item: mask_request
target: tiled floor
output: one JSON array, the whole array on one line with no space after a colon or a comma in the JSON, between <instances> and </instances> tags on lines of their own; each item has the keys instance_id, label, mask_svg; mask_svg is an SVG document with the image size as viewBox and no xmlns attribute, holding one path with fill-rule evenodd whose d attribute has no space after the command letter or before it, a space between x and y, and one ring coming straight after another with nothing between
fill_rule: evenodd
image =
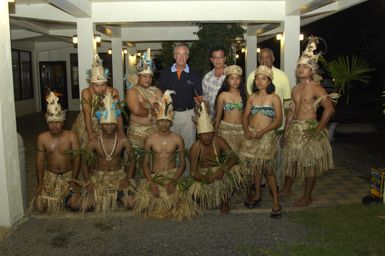
<instances>
[{"instance_id":1,"label":"tiled floor","mask_svg":"<svg viewBox=\"0 0 385 256\"><path fill-rule=\"evenodd\" d=\"M352 203L359 203L363 197L368 193L369 186L365 180L361 178L355 173L338 166L338 160L336 168L322 177L318 178L313 194L313 202L310 207L320 207ZM24 140L26 149L26 166L28 199L31 200L35 184L35 141L37 134L45 130L46 126L45 121L42 114L34 114L17 119L18 131L22 136ZM281 203L284 208L291 209L295 200L302 196L303 188L299 182L295 182L291 197L282 199ZM252 211L263 211L270 210L271 206L271 196L269 195L268 188L264 188L263 191L261 206ZM237 212L250 211L243 206L244 194L238 194L232 205L233 211ZM70 129L71 125L77 114L76 112L68 112L65 128Z\"/></svg>"}]
</instances>

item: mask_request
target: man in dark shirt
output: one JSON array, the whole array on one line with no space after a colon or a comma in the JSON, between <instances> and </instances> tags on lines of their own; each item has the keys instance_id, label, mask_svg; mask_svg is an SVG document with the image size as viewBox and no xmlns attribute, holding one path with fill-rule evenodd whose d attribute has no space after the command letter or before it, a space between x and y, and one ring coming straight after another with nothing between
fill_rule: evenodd
<instances>
[{"instance_id":1,"label":"man in dark shirt","mask_svg":"<svg viewBox=\"0 0 385 256\"><path fill-rule=\"evenodd\" d=\"M190 148L193 143L194 143L196 135L196 130L195 125L192 121L191 117L194 116L194 105L195 107L194 97L201 96L202 94L202 86L201 84L202 78L188 66L187 61L189 57L189 48L183 44L177 44L174 48L174 55L175 63L170 67L163 69L159 79L160 88L163 92L166 90L171 90L176 92L176 94L172 96L173 107L175 112L173 125L171 128L172 131L181 135L184 141L186 148Z\"/></svg>"}]
</instances>

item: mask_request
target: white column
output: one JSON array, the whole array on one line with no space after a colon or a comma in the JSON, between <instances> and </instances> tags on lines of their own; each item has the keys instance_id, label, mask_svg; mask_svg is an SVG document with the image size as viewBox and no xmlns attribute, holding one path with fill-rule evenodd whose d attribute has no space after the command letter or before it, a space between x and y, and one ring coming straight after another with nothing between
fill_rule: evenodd
<instances>
[{"instance_id":1,"label":"white column","mask_svg":"<svg viewBox=\"0 0 385 256\"><path fill-rule=\"evenodd\" d=\"M92 61L95 53L96 53L96 43L94 40L94 24L90 18L78 18L77 21L77 28L78 44L77 48L78 52L78 62L79 70L78 68L79 76L79 85L80 95L82 90L88 87L89 85L86 80L86 71L91 68Z\"/></svg>"},{"instance_id":2,"label":"white column","mask_svg":"<svg viewBox=\"0 0 385 256\"><path fill-rule=\"evenodd\" d=\"M246 38L246 56L245 60L246 68L244 76L247 80L248 75L257 68L257 37L254 32L254 35L247 35Z\"/></svg>"},{"instance_id":3,"label":"white column","mask_svg":"<svg viewBox=\"0 0 385 256\"><path fill-rule=\"evenodd\" d=\"M286 16L284 20L284 29L283 38L281 41L281 69L283 69L287 75L290 83L292 87L296 84L296 80L295 73L296 63L299 56L300 43L299 39L300 29L300 16Z\"/></svg>"},{"instance_id":4,"label":"white column","mask_svg":"<svg viewBox=\"0 0 385 256\"><path fill-rule=\"evenodd\" d=\"M135 75L136 73L136 58L137 60L136 51L136 47L132 47L128 49L128 54L129 54L126 61L126 69L128 69L124 72L130 75Z\"/></svg>"},{"instance_id":5,"label":"white column","mask_svg":"<svg viewBox=\"0 0 385 256\"><path fill-rule=\"evenodd\" d=\"M113 86L118 90L119 94L121 100L124 99L125 95L123 88L124 88L123 83L123 63L122 42L120 36L119 38L111 38L112 52L112 58L113 78Z\"/></svg>"},{"instance_id":6,"label":"white column","mask_svg":"<svg viewBox=\"0 0 385 256\"><path fill-rule=\"evenodd\" d=\"M12 70L12 64L10 38L10 29L8 7L8 1L0 1L0 60L0 68L1 86L2 90L0 94L0 226L4 226L9 227L17 221L23 216L23 208L19 160L17 136L13 85Z\"/></svg>"},{"instance_id":7,"label":"white column","mask_svg":"<svg viewBox=\"0 0 385 256\"><path fill-rule=\"evenodd\" d=\"M32 74L37 74L33 76L34 92L35 103L36 109L38 112L42 111L41 103L41 99L40 94L41 96L40 79L40 74L38 56L36 49L35 51L35 47L34 45L34 49L32 52Z\"/></svg>"}]
</instances>

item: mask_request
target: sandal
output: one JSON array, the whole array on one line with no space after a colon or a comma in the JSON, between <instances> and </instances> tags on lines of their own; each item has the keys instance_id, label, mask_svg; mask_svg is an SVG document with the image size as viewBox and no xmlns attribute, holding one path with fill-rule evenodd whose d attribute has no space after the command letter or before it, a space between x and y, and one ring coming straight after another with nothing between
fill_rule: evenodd
<instances>
[{"instance_id":1,"label":"sandal","mask_svg":"<svg viewBox=\"0 0 385 256\"><path fill-rule=\"evenodd\" d=\"M282 210L281 204L280 206L279 204L279 208L275 210L273 207L272 210L270 217L274 219L278 219L281 218L282 214L281 210Z\"/></svg>"},{"instance_id":2,"label":"sandal","mask_svg":"<svg viewBox=\"0 0 385 256\"><path fill-rule=\"evenodd\" d=\"M244 203L247 208L252 209L260 205L261 199L260 197L258 200L248 200L244 202Z\"/></svg>"}]
</instances>

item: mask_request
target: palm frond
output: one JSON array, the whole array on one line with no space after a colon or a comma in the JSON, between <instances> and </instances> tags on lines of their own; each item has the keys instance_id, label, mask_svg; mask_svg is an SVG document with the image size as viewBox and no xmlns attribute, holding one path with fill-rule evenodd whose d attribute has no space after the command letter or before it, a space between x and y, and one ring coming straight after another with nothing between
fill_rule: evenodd
<instances>
[{"instance_id":1,"label":"palm frond","mask_svg":"<svg viewBox=\"0 0 385 256\"><path fill-rule=\"evenodd\" d=\"M189 177L183 177L179 178L179 179L176 184L180 191L185 191L193 184L194 180L192 176L187 176Z\"/></svg>"},{"instance_id":2,"label":"palm frond","mask_svg":"<svg viewBox=\"0 0 385 256\"><path fill-rule=\"evenodd\" d=\"M223 153L222 153L217 157L219 158L213 159L209 159L209 162L213 164L215 166L220 166L225 172L226 173L228 171L225 164L226 164L231 157L239 157L231 150L228 151Z\"/></svg>"},{"instance_id":3,"label":"palm frond","mask_svg":"<svg viewBox=\"0 0 385 256\"><path fill-rule=\"evenodd\" d=\"M335 87L337 92L341 95L346 94L346 106L349 102L349 92L353 82L359 82L364 84L368 84L371 76L367 73L369 73L375 69L370 68L369 64L363 59L353 55L352 57L346 56L340 56L336 59L326 64L322 63L326 70L330 73L333 78Z\"/></svg>"},{"instance_id":4,"label":"palm frond","mask_svg":"<svg viewBox=\"0 0 385 256\"><path fill-rule=\"evenodd\" d=\"M86 160L87 166L92 167L96 167L96 157L94 153L92 152L84 151L82 157L83 158Z\"/></svg>"},{"instance_id":5,"label":"palm frond","mask_svg":"<svg viewBox=\"0 0 385 256\"><path fill-rule=\"evenodd\" d=\"M317 125L317 121L313 120L307 120L306 123L308 126L308 128L304 130L305 133L310 134L315 134L318 123Z\"/></svg>"},{"instance_id":6,"label":"palm frond","mask_svg":"<svg viewBox=\"0 0 385 256\"><path fill-rule=\"evenodd\" d=\"M135 156L136 158L136 162L138 163L142 163L145 155L148 154L152 155L152 152L150 151L145 150L144 148L138 147L133 147Z\"/></svg>"}]
</instances>

